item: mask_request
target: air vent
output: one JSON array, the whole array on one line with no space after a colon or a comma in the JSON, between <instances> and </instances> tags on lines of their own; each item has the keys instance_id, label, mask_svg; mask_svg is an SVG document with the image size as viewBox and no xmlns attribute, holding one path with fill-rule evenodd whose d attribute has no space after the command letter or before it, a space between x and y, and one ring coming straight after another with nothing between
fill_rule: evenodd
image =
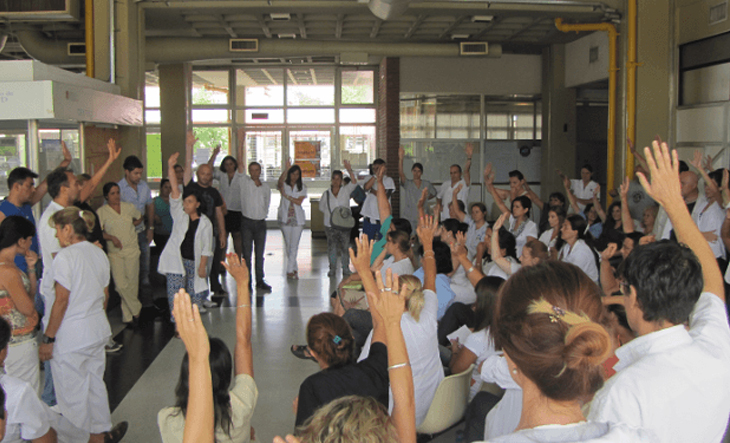
<instances>
[{"instance_id":1,"label":"air vent","mask_svg":"<svg viewBox=\"0 0 730 443\"><path fill-rule=\"evenodd\" d=\"M728 1L725 1L710 7L709 12L709 25L714 25L727 20L728 14Z\"/></svg>"},{"instance_id":2,"label":"air vent","mask_svg":"<svg viewBox=\"0 0 730 443\"><path fill-rule=\"evenodd\" d=\"M67 46L67 55L70 56L85 56L86 52L86 47L85 43L81 42L79 43L68 43Z\"/></svg>"},{"instance_id":3,"label":"air vent","mask_svg":"<svg viewBox=\"0 0 730 443\"><path fill-rule=\"evenodd\" d=\"M258 52L258 39L229 39L229 52Z\"/></svg>"},{"instance_id":4,"label":"air vent","mask_svg":"<svg viewBox=\"0 0 730 443\"><path fill-rule=\"evenodd\" d=\"M488 42L460 42L460 55L467 56L488 55Z\"/></svg>"}]
</instances>

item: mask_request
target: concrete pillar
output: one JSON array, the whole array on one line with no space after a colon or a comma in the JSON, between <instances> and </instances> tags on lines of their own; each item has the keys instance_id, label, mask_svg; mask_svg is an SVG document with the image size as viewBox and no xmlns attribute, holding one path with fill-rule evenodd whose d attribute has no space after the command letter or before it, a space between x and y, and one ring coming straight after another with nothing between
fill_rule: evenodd
<instances>
[{"instance_id":1,"label":"concrete pillar","mask_svg":"<svg viewBox=\"0 0 730 443\"><path fill-rule=\"evenodd\" d=\"M543 64L542 108L542 157L541 174L542 178L541 193L542 200L546 201L551 192L564 191L560 179L555 172L556 167L568 174L575 170L576 148L576 90L565 87L565 45L553 45L544 49L542 54Z\"/></svg>"},{"instance_id":2,"label":"concrete pillar","mask_svg":"<svg viewBox=\"0 0 730 443\"><path fill-rule=\"evenodd\" d=\"M104 81L109 82L111 78L110 61L110 0L94 0L93 4L94 8L93 12L94 16L94 64L95 78Z\"/></svg>"},{"instance_id":3,"label":"concrete pillar","mask_svg":"<svg viewBox=\"0 0 730 443\"><path fill-rule=\"evenodd\" d=\"M378 98L377 127L377 155L387 162L387 174L398 183L398 151L400 144L400 103L399 99L400 87L400 59L395 57L386 57L381 61L379 69ZM397 186L391 198L392 215L397 218L400 213L399 186Z\"/></svg>"},{"instance_id":4,"label":"concrete pillar","mask_svg":"<svg viewBox=\"0 0 730 443\"><path fill-rule=\"evenodd\" d=\"M180 164L184 163L186 133L188 126L188 107L192 76L192 68L190 64L176 64L162 65L158 66L160 90L161 122L160 128L161 134L161 144L162 164L166 165L167 160L174 152L180 152ZM166 166L163 166L163 176L166 176Z\"/></svg>"},{"instance_id":5,"label":"concrete pillar","mask_svg":"<svg viewBox=\"0 0 730 443\"><path fill-rule=\"evenodd\" d=\"M122 95L136 99L143 99L144 95L145 59L144 16L139 4L133 0L116 0L115 5L115 14L116 22L114 28L116 37L115 60L116 84L120 86ZM119 143L122 148L122 161L125 156L134 155L138 156L144 163L146 159L144 128L120 126L120 138Z\"/></svg>"}]
</instances>

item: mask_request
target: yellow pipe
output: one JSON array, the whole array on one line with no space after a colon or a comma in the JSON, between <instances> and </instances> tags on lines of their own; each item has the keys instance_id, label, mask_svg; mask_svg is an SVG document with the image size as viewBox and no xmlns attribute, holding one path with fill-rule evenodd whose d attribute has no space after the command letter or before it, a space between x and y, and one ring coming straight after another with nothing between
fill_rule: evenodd
<instances>
[{"instance_id":1,"label":"yellow pipe","mask_svg":"<svg viewBox=\"0 0 730 443\"><path fill-rule=\"evenodd\" d=\"M637 47L637 4L636 0L628 0L627 35L627 91L626 95L627 123L626 137L636 145L636 89ZM626 175L631 179L633 175L634 165L634 156L627 147L626 160Z\"/></svg>"},{"instance_id":2,"label":"yellow pipe","mask_svg":"<svg viewBox=\"0 0 730 443\"><path fill-rule=\"evenodd\" d=\"M86 69L86 74L88 77L95 78L94 48L94 15L93 0L85 0L85 47Z\"/></svg>"},{"instance_id":3,"label":"yellow pipe","mask_svg":"<svg viewBox=\"0 0 730 443\"><path fill-rule=\"evenodd\" d=\"M604 31L608 33L609 41L609 71L608 112L607 173L607 190L614 189L615 150L616 140L616 82L617 70L616 51L617 33L616 28L613 24L607 23L583 24L564 24L561 18L555 18L555 27L562 32Z\"/></svg>"}]
</instances>

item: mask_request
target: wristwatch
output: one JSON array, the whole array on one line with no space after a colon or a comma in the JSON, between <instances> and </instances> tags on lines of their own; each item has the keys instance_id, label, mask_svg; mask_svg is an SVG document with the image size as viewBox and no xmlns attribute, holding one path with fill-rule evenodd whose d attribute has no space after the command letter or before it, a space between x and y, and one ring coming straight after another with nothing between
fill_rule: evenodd
<instances>
[{"instance_id":1,"label":"wristwatch","mask_svg":"<svg viewBox=\"0 0 730 443\"><path fill-rule=\"evenodd\" d=\"M55 337L50 337L45 334L43 334L42 339L42 344L51 344L55 343Z\"/></svg>"}]
</instances>

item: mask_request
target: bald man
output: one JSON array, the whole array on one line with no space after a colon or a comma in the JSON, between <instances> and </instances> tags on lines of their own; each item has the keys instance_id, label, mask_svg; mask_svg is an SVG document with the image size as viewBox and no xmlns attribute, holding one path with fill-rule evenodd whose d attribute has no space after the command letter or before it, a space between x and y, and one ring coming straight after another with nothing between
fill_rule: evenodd
<instances>
[{"instance_id":1,"label":"bald man","mask_svg":"<svg viewBox=\"0 0 730 443\"><path fill-rule=\"evenodd\" d=\"M197 181L188 183L187 188L198 192L201 196L205 215L212 221L214 234L217 239L210 276L210 290L214 293L220 293L224 292L219 280L220 270L220 262L226 247L227 235L224 222L223 207L224 203L221 195L218 190L212 187L213 175L213 169L207 164L203 164L198 167L196 174ZM207 308L217 306L217 304L206 299L203 304Z\"/></svg>"}]
</instances>

